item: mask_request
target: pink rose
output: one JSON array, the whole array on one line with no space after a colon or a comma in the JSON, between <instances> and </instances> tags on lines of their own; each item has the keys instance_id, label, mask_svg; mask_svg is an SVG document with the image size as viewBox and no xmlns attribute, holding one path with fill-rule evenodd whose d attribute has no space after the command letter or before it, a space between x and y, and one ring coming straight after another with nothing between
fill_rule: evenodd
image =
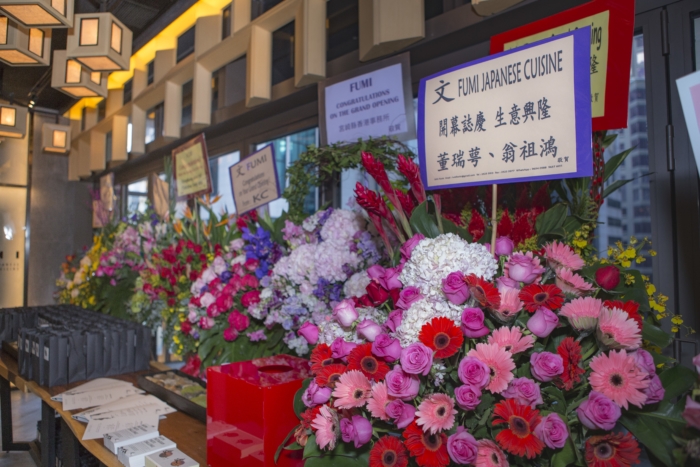
<instances>
[{"instance_id":1,"label":"pink rose","mask_svg":"<svg viewBox=\"0 0 700 467\"><path fill-rule=\"evenodd\" d=\"M664 399L665 394L665 390L660 379L658 375L652 375L649 385L644 391L647 396L647 400L645 401L645 405L657 403Z\"/></svg>"},{"instance_id":2,"label":"pink rose","mask_svg":"<svg viewBox=\"0 0 700 467\"><path fill-rule=\"evenodd\" d=\"M319 328L315 325L309 321L305 321L302 325L297 332L297 334L305 339L310 345L314 345L318 342L319 332Z\"/></svg>"},{"instance_id":3,"label":"pink rose","mask_svg":"<svg viewBox=\"0 0 700 467\"><path fill-rule=\"evenodd\" d=\"M359 315L355 308L353 301L350 299L343 300L334 307L332 312L333 316L342 326L346 327L350 327L354 321L358 319Z\"/></svg>"},{"instance_id":4,"label":"pink rose","mask_svg":"<svg viewBox=\"0 0 700 467\"><path fill-rule=\"evenodd\" d=\"M559 322L559 319L557 315L546 307L540 307L530 318L527 323L527 328L536 336L540 338L545 338L556 328Z\"/></svg>"},{"instance_id":5,"label":"pink rose","mask_svg":"<svg viewBox=\"0 0 700 467\"><path fill-rule=\"evenodd\" d=\"M344 341L343 337L337 337L331 345L332 358L345 360L349 354L358 344Z\"/></svg>"},{"instance_id":6,"label":"pink rose","mask_svg":"<svg viewBox=\"0 0 700 467\"><path fill-rule=\"evenodd\" d=\"M318 385L314 379L312 379L308 387L305 391L302 396L302 400L305 405L310 408L320 404L326 403L331 397L332 389L328 387L322 387Z\"/></svg>"},{"instance_id":7,"label":"pink rose","mask_svg":"<svg viewBox=\"0 0 700 467\"><path fill-rule=\"evenodd\" d=\"M411 305L422 298L419 288L412 286L404 288L400 293L399 298L396 304L396 307L403 310L407 310Z\"/></svg>"},{"instance_id":8,"label":"pink rose","mask_svg":"<svg viewBox=\"0 0 700 467\"><path fill-rule=\"evenodd\" d=\"M484 314L482 310L478 308L467 308L462 312L461 323L462 321L461 329L465 336L469 338L479 338L489 334L489 330L484 323Z\"/></svg>"},{"instance_id":9,"label":"pink rose","mask_svg":"<svg viewBox=\"0 0 700 467\"><path fill-rule=\"evenodd\" d=\"M372 344L371 350L374 355L381 358L389 362L397 361L401 356L402 348L399 340L391 337L387 334L384 333L377 336Z\"/></svg>"},{"instance_id":10,"label":"pink rose","mask_svg":"<svg viewBox=\"0 0 700 467\"><path fill-rule=\"evenodd\" d=\"M396 332L396 329L401 325L403 313L404 310L398 309L392 311L389 315L387 320L384 325L384 326L392 332Z\"/></svg>"},{"instance_id":11,"label":"pink rose","mask_svg":"<svg viewBox=\"0 0 700 467\"><path fill-rule=\"evenodd\" d=\"M400 358L401 366L405 372L416 375L421 374L427 376L432 366L433 355L433 351L422 343L418 342L419 343L414 343L403 349Z\"/></svg>"},{"instance_id":12,"label":"pink rose","mask_svg":"<svg viewBox=\"0 0 700 467\"><path fill-rule=\"evenodd\" d=\"M531 368L531 372L536 379L543 382L548 382L553 380L557 376L562 374L564 370L563 365L563 360L560 355L547 352L542 352L538 353L533 353L530 358Z\"/></svg>"},{"instance_id":13,"label":"pink rose","mask_svg":"<svg viewBox=\"0 0 700 467\"><path fill-rule=\"evenodd\" d=\"M541 419L540 423L534 430L534 435L546 444L545 445L551 449L559 449L564 447L569 436L567 424L562 420L558 414L554 413L550 413Z\"/></svg>"},{"instance_id":14,"label":"pink rose","mask_svg":"<svg viewBox=\"0 0 700 467\"><path fill-rule=\"evenodd\" d=\"M648 351L641 349L639 349L633 352L628 352L628 355L631 355L634 359L638 367L652 376L656 374L656 369L652 355Z\"/></svg>"},{"instance_id":15,"label":"pink rose","mask_svg":"<svg viewBox=\"0 0 700 467\"><path fill-rule=\"evenodd\" d=\"M403 260L406 261L410 259L413 249L417 246L419 242L425 238L424 234L417 233L403 244L400 249L401 255Z\"/></svg>"},{"instance_id":16,"label":"pink rose","mask_svg":"<svg viewBox=\"0 0 700 467\"><path fill-rule=\"evenodd\" d=\"M388 290L400 289L404 286L398 278L400 274L400 267L395 267L397 268L392 268L386 269L384 279L384 284L381 284Z\"/></svg>"},{"instance_id":17,"label":"pink rose","mask_svg":"<svg viewBox=\"0 0 700 467\"><path fill-rule=\"evenodd\" d=\"M480 404L482 392L478 387L468 384L456 387L454 394L457 403L463 410L474 410Z\"/></svg>"},{"instance_id":18,"label":"pink rose","mask_svg":"<svg viewBox=\"0 0 700 467\"><path fill-rule=\"evenodd\" d=\"M380 265L376 264L367 269L367 273L371 280L375 280L381 284L386 274L386 269Z\"/></svg>"},{"instance_id":19,"label":"pink rose","mask_svg":"<svg viewBox=\"0 0 700 467\"><path fill-rule=\"evenodd\" d=\"M488 385L490 381L490 367L475 357L466 357L461 360L458 369L458 374L460 381L466 385L470 385L480 389L482 389Z\"/></svg>"},{"instance_id":20,"label":"pink rose","mask_svg":"<svg viewBox=\"0 0 700 467\"><path fill-rule=\"evenodd\" d=\"M507 399L514 399L519 405L528 405L534 409L538 405L543 403L540 390L540 386L531 379L524 377L512 379L506 390L500 394Z\"/></svg>"},{"instance_id":21,"label":"pink rose","mask_svg":"<svg viewBox=\"0 0 700 467\"><path fill-rule=\"evenodd\" d=\"M508 277L518 282L522 282L525 284L531 284L545 271L544 267L539 266L539 261L522 253L516 253L511 256L505 266L508 272Z\"/></svg>"},{"instance_id":22,"label":"pink rose","mask_svg":"<svg viewBox=\"0 0 700 467\"><path fill-rule=\"evenodd\" d=\"M506 237L498 237L496 240L495 250L495 254L499 256L510 256L514 248L514 243L510 238Z\"/></svg>"},{"instance_id":23,"label":"pink rose","mask_svg":"<svg viewBox=\"0 0 700 467\"><path fill-rule=\"evenodd\" d=\"M462 426L458 426L456 433L453 434L448 437L447 448L450 459L457 464L474 464L477 458L478 448L478 444L474 437Z\"/></svg>"},{"instance_id":24,"label":"pink rose","mask_svg":"<svg viewBox=\"0 0 700 467\"><path fill-rule=\"evenodd\" d=\"M404 372L400 365L395 365L393 370L389 371L385 377L385 382L387 387L387 391L390 396L393 396L405 401L409 401L416 397L419 391L420 383L418 376Z\"/></svg>"},{"instance_id":25,"label":"pink rose","mask_svg":"<svg viewBox=\"0 0 700 467\"><path fill-rule=\"evenodd\" d=\"M382 327L373 321L369 319L365 319L357 325L356 330L358 336L370 342L374 342L375 338L382 333Z\"/></svg>"},{"instance_id":26,"label":"pink rose","mask_svg":"<svg viewBox=\"0 0 700 467\"><path fill-rule=\"evenodd\" d=\"M398 428L405 428L414 420L415 416L416 408L413 406L405 403L401 400L397 399L386 405L385 409L388 416L393 419Z\"/></svg>"},{"instance_id":27,"label":"pink rose","mask_svg":"<svg viewBox=\"0 0 700 467\"><path fill-rule=\"evenodd\" d=\"M687 396L685 408L682 414L683 417L690 426L697 429L700 429L700 403L694 401L690 395Z\"/></svg>"},{"instance_id":28,"label":"pink rose","mask_svg":"<svg viewBox=\"0 0 700 467\"><path fill-rule=\"evenodd\" d=\"M230 326L223 332L223 336L226 341L231 342L236 340L239 334L237 330L236 330L234 326Z\"/></svg>"},{"instance_id":29,"label":"pink rose","mask_svg":"<svg viewBox=\"0 0 700 467\"><path fill-rule=\"evenodd\" d=\"M238 311L234 310L234 311L230 313L228 317L228 321L237 331L241 332L248 328L249 324L250 324L250 320L248 316L243 314Z\"/></svg>"},{"instance_id":30,"label":"pink rose","mask_svg":"<svg viewBox=\"0 0 700 467\"><path fill-rule=\"evenodd\" d=\"M619 406L606 396L596 391L591 391L588 398L582 402L576 410L579 419L584 426L592 430L599 429L608 431L613 429L621 415L621 410Z\"/></svg>"},{"instance_id":31,"label":"pink rose","mask_svg":"<svg viewBox=\"0 0 700 467\"><path fill-rule=\"evenodd\" d=\"M359 448L371 440L372 432L372 425L367 419L359 415L354 415L350 418L344 418L340 420L340 431L344 442L354 442L355 449Z\"/></svg>"},{"instance_id":32,"label":"pink rose","mask_svg":"<svg viewBox=\"0 0 700 467\"><path fill-rule=\"evenodd\" d=\"M496 280L496 284L499 292L502 294L509 289L520 290L520 286L519 282L505 276L501 276Z\"/></svg>"},{"instance_id":33,"label":"pink rose","mask_svg":"<svg viewBox=\"0 0 700 467\"><path fill-rule=\"evenodd\" d=\"M442 280L442 290L449 301L456 305L461 305L468 299L470 295L468 287L464 279L464 275L458 271L449 274L446 278Z\"/></svg>"}]
</instances>

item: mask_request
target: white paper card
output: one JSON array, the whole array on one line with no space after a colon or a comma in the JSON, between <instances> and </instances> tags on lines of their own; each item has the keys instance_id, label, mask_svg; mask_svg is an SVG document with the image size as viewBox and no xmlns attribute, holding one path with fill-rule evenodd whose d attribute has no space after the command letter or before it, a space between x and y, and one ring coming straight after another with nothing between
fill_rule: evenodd
<instances>
[{"instance_id":1,"label":"white paper card","mask_svg":"<svg viewBox=\"0 0 700 467\"><path fill-rule=\"evenodd\" d=\"M130 395L141 394L145 392L133 386L119 386L113 387L100 388L96 390L72 395L64 395L62 402L64 411L94 407L102 405Z\"/></svg>"},{"instance_id":2,"label":"white paper card","mask_svg":"<svg viewBox=\"0 0 700 467\"><path fill-rule=\"evenodd\" d=\"M109 418L118 415L117 412L143 406L157 406L152 410L159 415L164 415L175 412L175 410L154 396L150 395L133 395L81 412L72 416L76 420L86 423L93 419Z\"/></svg>"},{"instance_id":3,"label":"white paper card","mask_svg":"<svg viewBox=\"0 0 700 467\"><path fill-rule=\"evenodd\" d=\"M117 448L155 438L159 436L158 427L154 425L138 425L133 427L114 432L106 433L103 437L105 447L115 454L119 453Z\"/></svg>"},{"instance_id":4,"label":"white paper card","mask_svg":"<svg viewBox=\"0 0 700 467\"><path fill-rule=\"evenodd\" d=\"M102 420L91 420L88 424L82 439L86 440L102 438L106 434L142 425L148 425L157 426L159 419L158 415L151 413L145 413L106 419Z\"/></svg>"},{"instance_id":5,"label":"white paper card","mask_svg":"<svg viewBox=\"0 0 700 467\"><path fill-rule=\"evenodd\" d=\"M100 388L109 387L125 386L132 387L132 384L124 381L107 378L98 378L57 395L50 398L54 401L62 401L63 395L73 395L96 390Z\"/></svg>"}]
</instances>

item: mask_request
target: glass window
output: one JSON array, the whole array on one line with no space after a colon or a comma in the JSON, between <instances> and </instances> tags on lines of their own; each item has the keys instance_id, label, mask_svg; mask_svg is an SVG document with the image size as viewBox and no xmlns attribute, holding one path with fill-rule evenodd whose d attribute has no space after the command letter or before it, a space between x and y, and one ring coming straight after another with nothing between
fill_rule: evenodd
<instances>
[{"instance_id":1,"label":"glass window","mask_svg":"<svg viewBox=\"0 0 700 467\"><path fill-rule=\"evenodd\" d=\"M359 15L358 0L330 0L327 4L327 62L356 50L359 48L359 24L358 19Z\"/></svg>"},{"instance_id":2,"label":"glass window","mask_svg":"<svg viewBox=\"0 0 700 467\"><path fill-rule=\"evenodd\" d=\"M224 69L223 73L219 75L219 85L223 92L223 102L224 106L230 106L245 99L246 77L246 72L247 64L246 55L240 58L227 64ZM221 83L223 79L224 84Z\"/></svg>"},{"instance_id":3,"label":"glass window","mask_svg":"<svg viewBox=\"0 0 700 467\"><path fill-rule=\"evenodd\" d=\"M256 18L272 8L284 0L251 0L251 20Z\"/></svg>"},{"instance_id":4,"label":"glass window","mask_svg":"<svg viewBox=\"0 0 700 467\"><path fill-rule=\"evenodd\" d=\"M106 114L106 99L104 99L98 103L97 108L97 121L99 122L103 120L105 118Z\"/></svg>"},{"instance_id":5,"label":"glass window","mask_svg":"<svg viewBox=\"0 0 700 467\"><path fill-rule=\"evenodd\" d=\"M178 37L177 42L177 57L176 61L179 62L194 52L195 48L195 27L193 26Z\"/></svg>"},{"instance_id":6,"label":"glass window","mask_svg":"<svg viewBox=\"0 0 700 467\"><path fill-rule=\"evenodd\" d=\"M293 21L273 32L272 39L273 43L272 48L272 86L293 77L294 75L294 40L295 28L294 21Z\"/></svg>"},{"instance_id":7,"label":"glass window","mask_svg":"<svg viewBox=\"0 0 700 467\"><path fill-rule=\"evenodd\" d=\"M232 194L231 183L229 169L231 166L240 161L240 151L236 151L212 158L209 161L210 172L212 181L212 196L220 195L222 197L212 207L213 211L219 215L224 212L231 214L236 212ZM209 215L206 210L201 209L200 215L203 220L208 220Z\"/></svg>"},{"instance_id":8,"label":"glass window","mask_svg":"<svg viewBox=\"0 0 700 467\"><path fill-rule=\"evenodd\" d=\"M192 121L192 89L193 81L191 80L182 85L182 105L181 126L189 125Z\"/></svg>"},{"instance_id":9,"label":"glass window","mask_svg":"<svg viewBox=\"0 0 700 467\"><path fill-rule=\"evenodd\" d=\"M113 136L111 131L105 134L105 160L108 165L112 160L112 148Z\"/></svg>"},{"instance_id":10,"label":"glass window","mask_svg":"<svg viewBox=\"0 0 700 467\"><path fill-rule=\"evenodd\" d=\"M232 17L231 19L232 4L227 5L222 11L222 40L230 36L231 34L231 25Z\"/></svg>"},{"instance_id":11,"label":"glass window","mask_svg":"<svg viewBox=\"0 0 700 467\"><path fill-rule=\"evenodd\" d=\"M148 180L145 178L127 185L127 214L130 215L139 212L143 213L147 210L148 190Z\"/></svg>"},{"instance_id":12,"label":"glass window","mask_svg":"<svg viewBox=\"0 0 700 467\"><path fill-rule=\"evenodd\" d=\"M123 95L123 105L125 105L130 102L131 102L132 97L133 81L134 80L130 79L124 84Z\"/></svg>"},{"instance_id":13,"label":"glass window","mask_svg":"<svg viewBox=\"0 0 700 467\"><path fill-rule=\"evenodd\" d=\"M146 118L146 122L145 143L148 144L152 142L157 138L162 135L163 129L163 125L164 107L162 102L147 111Z\"/></svg>"},{"instance_id":14,"label":"glass window","mask_svg":"<svg viewBox=\"0 0 700 467\"><path fill-rule=\"evenodd\" d=\"M313 128L263 143L257 145L256 150L261 149L269 144L273 144L278 176L282 191L287 184L286 170L289 165L298 159L301 153L305 152L309 145L318 145L318 128ZM281 198L272 202L268 205L271 217L276 218L282 215L288 208L288 203L285 199ZM312 188L309 192L304 204L304 210L310 214L316 211L318 207L317 194L317 190Z\"/></svg>"},{"instance_id":15,"label":"glass window","mask_svg":"<svg viewBox=\"0 0 700 467\"><path fill-rule=\"evenodd\" d=\"M147 85L149 85L153 83L154 79L154 59L147 64Z\"/></svg>"}]
</instances>

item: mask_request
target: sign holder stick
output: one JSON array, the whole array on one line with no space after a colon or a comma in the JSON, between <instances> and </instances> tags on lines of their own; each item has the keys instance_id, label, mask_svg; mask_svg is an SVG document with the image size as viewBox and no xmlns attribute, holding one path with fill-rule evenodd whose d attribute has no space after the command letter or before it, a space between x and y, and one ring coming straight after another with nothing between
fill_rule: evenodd
<instances>
[{"instance_id":1,"label":"sign holder stick","mask_svg":"<svg viewBox=\"0 0 700 467\"><path fill-rule=\"evenodd\" d=\"M491 254L495 254L495 248L497 232L497 184L492 184L492 211L491 226L492 230L491 239Z\"/></svg>"}]
</instances>

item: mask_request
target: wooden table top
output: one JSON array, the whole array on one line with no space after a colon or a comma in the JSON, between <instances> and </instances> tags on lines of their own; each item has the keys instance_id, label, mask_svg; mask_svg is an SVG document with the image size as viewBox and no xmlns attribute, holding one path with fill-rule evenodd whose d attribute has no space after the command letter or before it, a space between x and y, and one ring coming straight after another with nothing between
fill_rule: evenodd
<instances>
[{"instance_id":1,"label":"wooden table top","mask_svg":"<svg viewBox=\"0 0 700 467\"><path fill-rule=\"evenodd\" d=\"M33 381L28 381L19 376L17 360L5 352L0 351L0 376L15 384L20 389L26 389L37 395L60 415L83 446L107 467L122 467L116 456L105 447L102 439L92 440L81 440L87 425L73 419L71 415L86 409L63 411L61 402L52 401L51 397L84 383L80 382L68 385L49 388L39 385ZM176 443L179 449L199 463L202 467L206 466L206 424L178 411L168 415L159 422L159 431L161 435L166 437ZM143 371L109 377L130 382L137 386L137 376L150 371ZM150 362L154 371L163 371L171 369L156 362Z\"/></svg>"}]
</instances>

